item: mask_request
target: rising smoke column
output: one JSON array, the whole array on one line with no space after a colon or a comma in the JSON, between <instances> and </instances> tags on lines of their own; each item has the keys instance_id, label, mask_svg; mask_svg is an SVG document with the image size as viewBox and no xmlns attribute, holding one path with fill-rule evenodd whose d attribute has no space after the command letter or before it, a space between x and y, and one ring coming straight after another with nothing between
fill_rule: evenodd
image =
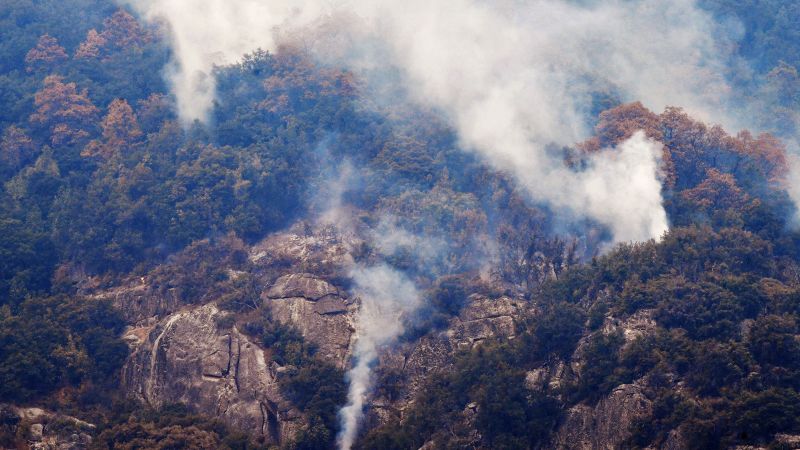
<instances>
[{"instance_id":1,"label":"rising smoke column","mask_svg":"<svg viewBox=\"0 0 800 450\"><path fill-rule=\"evenodd\" d=\"M367 265L359 262L352 262L347 274L353 284L351 294L359 301L352 346L352 366L346 375L349 385L346 405L339 411L341 429L337 438L339 448L349 450L355 441L373 383L372 368L377 362L380 349L395 342L405 329L404 322L421 304L421 296L414 283L407 275L385 263ZM330 161L323 186L314 190L312 195L317 225L323 227L332 226L343 236L357 235L357 225L344 198L347 193L358 188L360 184L359 173L349 161ZM408 252L413 255L417 266L430 274L444 252L444 242L433 237L416 235L397 225L395 217L387 215L381 217L375 227L366 233L366 238L378 258L382 259ZM323 155L327 153L324 145L319 150Z\"/></svg>"},{"instance_id":2,"label":"rising smoke column","mask_svg":"<svg viewBox=\"0 0 800 450\"><path fill-rule=\"evenodd\" d=\"M372 368L377 362L380 348L393 344L404 331L404 320L414 313L421 304L422 298L413 281L404 273L384 263L369 265L353 262L347 273L353 284L351 294L360 300L352 346L352 366L347 373L348 384L347 403L339 412L340 430L337 440L339 448L349 450L355 441L373 383ZM396 217L384 215L366 237L376 256L382 259L400 254L412 254L418 268L431 273L446 253L446 244L442 239L414 234L398 225ZM319 210L316 225L323 226L333 225L341 235L354 235L357 228L343 199L346 193L355 188L360 183L357 172L348 160L337 164L332 162L324 188L313 194Z\"/></svg>"},{"instance_id":3,"label":"rising smoke column","mask_svg":"<svg viewBox=\"0 0 800 450\"><path fill-rule=\"evenodd\" d=\"M357 435L358 428L372 383L372 366L376 363L379 349L383 346L392 343L404 330L402 318L407 315L413 313L420 303L420 296L413 282L400 272L386 265L382 264L373 267L356 266L349 272L355 286L353 291L361 301L357 319L358 323L353 351L354 365L348 373L349 388L347 404L340 410L341 431L337 439L339 447L344 450L350 449Z\"/></svg>"}]
</instances>

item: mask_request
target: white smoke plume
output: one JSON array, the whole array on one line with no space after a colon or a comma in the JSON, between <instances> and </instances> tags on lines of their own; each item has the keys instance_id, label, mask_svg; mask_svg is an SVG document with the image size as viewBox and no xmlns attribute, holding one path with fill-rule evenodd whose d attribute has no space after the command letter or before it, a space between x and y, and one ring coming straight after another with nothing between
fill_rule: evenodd
<instances>
[{"instance_id":1,"label":"white smoke plume","mask_svg":"<svg viewBox=\"0 0 800 450\"><path fill-rule=\"evenodd\" d=\"M330 169L336 173L325 178L322 186L314 186L312 210L316 209L320 212L317 222L330 224L335 226L341 231L349 231L353 228L352 219L344 203L344 197L346 192L353 189L353 185L359 182L357 173L349 161L344 161L338 164L331 164Z\"/></svg>"},{"instance_id":2,"label":"white smoke plume","mask_svg":"<svg viewBox=\"0 0 800 450\"><path fill-rule=\"evenodd\" d=\"M667 228L667 216L662 206L661 185L656 177L661 155L661 144L648 140L640 130L626 141L620 144L614 152L601 152L592 158L590 167L573 180L575 184L566 188L567 198L576 199L584 203L572 206L576 211L586 211L588 215L609 226L613 235L619 239L622 235L628 240L639 241L661 236ZM580 190L574 193L570 190Z\"/></svg>"},{"instance_id":3,"label":"white smoke plume","mask_svg":"<svg viewBox=\"0 0 800 450\"><path fill-rule=\"evenodd\" d=\"M352 347L352 366L347 373L349 385L346 405L339 412L341 429L336 441L341 449L350 449L355 440L372 387L372 367L377 361L381 347L393 344L404 331L404 320L420 306L422 299L414 282L403 273L384 263L369 265L352 261L347 274L354 284L350 291L359 301ZM359 228L380 259L407 252L412 255L419 267L435 266L437 256L444 253L445 243L440 239L416 235L398 225L395 217L383 215L373 229L364 230L352 216L353 208L345 200L346 194L360 185L357 172L348 160L330 164L330 172L321 185L314 190L312 202L317 210L316 225L323 227L332 226L343 236L359 236Z\"/></svg>"},{"instance_id":4,"label":"white smoke plume","mask_svg":"<svg viewBox=\"0 0 800 450\"><path fill-rule=\"evenodd\" d=\"M349 450L357 436L359 422L363 416L363 411L372 383L372 365L376 362L379 349L383 346L391 343L404 331L402 318L412 312L420 305L420 296L413 282L400 272L384 264L370 267L357 266L352 269L350 274L355 286L353 290L361 302L357 320L356 341L353 351L354 365L347 375L349 383L348 402L339 413L342 427L338 440L339 447L344 450Z\"/></svg>"},{"instance_id":5,"label":"white smoke plume","mask_svg":"<svg viewBox=\"0 0 800 450\"><path fill-rule=\"evenodd\" d=\"M164 22L170 31L175 57L169 75L182 121L207 120L215 97L214 65L229 63L258 48L275 51L283 39L304 47L322 63L346 66L377 88L364 94L377 96L381 92L407 92L412 101L440 112L455 128L465 149L476 151L496 168L512 173L533 198L607 225L616 242L657 238L668 228L658 177L660 146L638 133L614 150L595 153L579 173L565 167L561 156L547 151L548 144L571 145L589 136L588 113L595 90L610 90L626 101L639 100L655 111L669 105L679 105L703 119L721 117L728 89L722 77L725 58L717 37L725 35L692 0L611 0L607 1L533 0L243 0L123 0L150 21ZM354 441L371 386L371 369L382 346L391 344L403 331L401 318L419 307L420 296L410 279L386 265L356 266L351 271L355 293L361 301L347 405L341 410L340 448L349 449ZM435 244L421 242L388 222L372 236L377 251L388 255L398 248L433 249ZM339 183L323 219L347 228L348 216L338 201L344 184ZM387 81L381 74L396 69L399 89L381 89Z\"/></svg>"},{"instance_id":6,"label":"white smoke plume","mask_svg":"<svg viewBox=\"0 0 800 450\"><path fill-rule=\"evenodd\" d=\"M371 240L378 253L388 256L397 254L401 252L407 252L413 254L418 266L430 268L436 265L447 252L447 244L443 238L430 236L421 236L413 233L398 225L397 217L383 216L371 234Z\"/></svg>"},{"instance_id":7,"label":"white smoke plume","mask_svg":"<svg viewBox=\"0 0 800 450\"><path fill-rule=\"evenodd\" d=\"M258 47L274 51L282 39L294 39L325 62L346 66L367 78L374 67L396 67L412 100L440 111L453 123L465 148L477 151L498 169L512 172L534 198L594 219L612 229L615 242L658 238L667 228L656 171L649 162L656 156L658 146L639 137L623 145L617 156L598 156L588 174L576 174L564 169L562 161L544 150L547 144L570 145L588 136L587 117L592 91L611 88L625 100L639 100L655 111L669 105L680 105L701 118L719 117L729 90L723 78L725 56L719 41L726 33L691 0L612 0L608 1L522 0L259 0L124 0L148 19L166 22L171 33L176 57L170 77L178 102L179 115L186 121L206 119L214 99L213 65L234 61ZM645 153L638 158L627 154L638 151Z\"/></svg>"}]
</instances>

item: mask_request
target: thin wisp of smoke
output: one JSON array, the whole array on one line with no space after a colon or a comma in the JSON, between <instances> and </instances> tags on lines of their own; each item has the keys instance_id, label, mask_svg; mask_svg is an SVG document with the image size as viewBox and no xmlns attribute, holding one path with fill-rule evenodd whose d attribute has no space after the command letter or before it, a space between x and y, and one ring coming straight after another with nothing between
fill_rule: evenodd
<instances>
[{"instance_id":1,"label":"thin wisp of smoke","mask_svg":"<svg viewBox=\"0 0 800 450\"><path fill-rule=\"evenodd\" d=\"M383 214L372 228L359 234L361 228L350 214L354 207L346 202L345 198L350 191L359 189L360 182L358 174L363 170L356 170L350 161L337 162L331 161L321 185L311 193L311 203L316 211L316 224L322 227L333 226L339 234L354 236L362 234L373 249L378 262L372 263L353 261L346 273L352 282L351 294L359 301L352 347L352 366L346 375L349 384L347 402L339 412L341 428L337 441L340 448L349 450L355 441L373 383L372 368L377 361L380 349L393 343L405 330L404 322L422 305L422 298L414 282L404 273L383 261L402 252L411 252L420 271L431 272L438 263L439 257L445 253L445 242L438 238L418 235L398 225L396 219ZM320 148L318 152L327 153L327 148Z\"/></svg>"},{"instance_id":2,"label":"thin wisp of smoke","mask_svg":"<svg viewBox=\"0 0 800 450\"><path fill-rule=\"evenodd\" d=\"M356 266L349 272L354 284L354 293L360 300L360 306L353 354L354 366L348 373L349 388L347 404L339 411L342 427L338 440L341 449L350 449L356 438L359 424L371 385L372 365L376 362L380 347L388 344L395 340L404 330L402 318L411 313L420 305L420 296L413 282L400 272L384 264L370 267Z\"/></svg>"}]
</instances>

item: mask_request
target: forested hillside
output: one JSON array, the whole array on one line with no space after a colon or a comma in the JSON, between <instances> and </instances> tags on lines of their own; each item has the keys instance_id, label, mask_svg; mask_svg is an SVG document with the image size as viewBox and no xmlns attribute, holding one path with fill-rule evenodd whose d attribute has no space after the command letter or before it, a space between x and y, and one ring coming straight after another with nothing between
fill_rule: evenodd
<instances>
[{"instance_id":1,"label":"forested hillside","mask_svg":"<svg viewBox=\"0 0 800 450\"><path fill-rule=\"evenodd\" d=\"M427 449L438 448L800 448L800 240L792 164L800 118L800 6L785 2L700 1L698 6L714 20L739 30L724 77L753 130L731 130L697 118L679 103L657 111L604 87L590 93L588 137L576 143L548 143L543 151L575 180L620 155L639 138L657 147L657 180L669 230L645 242L619 242L602 215L591 216L536 197L517 175L470 149L454 115L404 92L375 98L373 82L352 66L331 64L295 38L268 51L253 47L235 63L214 65L215 93L208 120L184 120L170 79L177 50L168 25L141 16L135 7L106 0L4 0L0 10L0 448L299 448ZM347 443L347 406L358 415L351 442ZM366 375L362 394L358 394L359 366ZM400 299L372 306L370 297ZM485 117L482 127L500 123ZM359 315L374 306L375 316Z\"/></svg>"}]
</instances>

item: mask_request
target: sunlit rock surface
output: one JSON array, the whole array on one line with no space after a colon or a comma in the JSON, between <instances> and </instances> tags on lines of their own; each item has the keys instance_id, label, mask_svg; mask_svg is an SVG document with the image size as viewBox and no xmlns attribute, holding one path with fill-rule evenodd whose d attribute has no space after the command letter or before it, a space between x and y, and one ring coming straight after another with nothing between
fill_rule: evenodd
<instances>
[{"instance_id":1,"label":"sunlit rock surface","mask_svg":"<svg viewBox=\"0 0 800 450\"><path fill-rule=\"evenodd\" d=\"M278 387L274 365L269 365L269 357L264 350L235 328L222 328L218 321L225 315L213 303L175 313L167 317L151 329L146 340L136 347L123 369L123 383L129 393L155 408L172 403L183 403L204 414L219 417L236 428L267 437L272 442L279 443L292 436L302 424L302 416L282 396Z\"/></svg>"}]
</instances>

